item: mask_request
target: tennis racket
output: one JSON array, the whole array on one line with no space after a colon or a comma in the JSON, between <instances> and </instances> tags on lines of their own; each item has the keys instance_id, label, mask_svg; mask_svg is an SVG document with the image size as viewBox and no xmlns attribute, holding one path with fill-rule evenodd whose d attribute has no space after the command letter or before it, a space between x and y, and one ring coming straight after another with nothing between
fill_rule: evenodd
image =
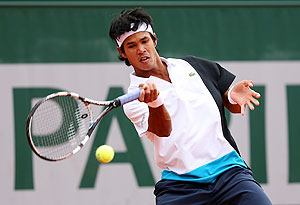
<instances>
[{"instance_id":1,"label":"tennis racket","mask_svg":"<svg viewBox=\"0 0 300 205\"><path fill-rule=\"evenodd\" d=\"M59 161L67 158L78 152L86 143L90 137L93 131L106 114L107 114L113 109L123 105L131 101L138 99L140 95L140 89L134 92L124 95L110 101L97 101L82 97L75 93L67 92L60 92L52 94L38 101L31 110L27 118L26 131L29 143L34 153L39 157L45 160L52 161ZM96 119L93 119L90 105L107 106Z\"/></svg>"}]
</instances>

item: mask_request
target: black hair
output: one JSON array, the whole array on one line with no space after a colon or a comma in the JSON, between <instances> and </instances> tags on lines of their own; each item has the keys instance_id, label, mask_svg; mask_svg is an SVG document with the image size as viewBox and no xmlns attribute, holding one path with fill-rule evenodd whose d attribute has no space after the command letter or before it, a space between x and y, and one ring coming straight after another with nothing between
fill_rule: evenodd
<instances>
[{"instance_id":1,"label":"black hair","mask_svg":"<svg viewBox=\"0 0 300 205\"><path fill-rule=\"evenodd\" d=\"M146 23L148 27L150 25L153 29L153 24L151 16L147 13L141 8L135 8L137 9L129 10L123 10L119 16L112 21L109 33L110 38L116 43L116 39L117 39L123 34L131 30L135 31L137 30L139 25L144 22L145 23ZM119 60L124 61L127 66L131 65L127 58L125 58L120 55L118 56ZM121 52L124 52L124 47L125 46L121 45ZM151 33L151 37L154 42L156 39ZM131 28L132 23L134 26Z\"/></svg>"}]
</instances>

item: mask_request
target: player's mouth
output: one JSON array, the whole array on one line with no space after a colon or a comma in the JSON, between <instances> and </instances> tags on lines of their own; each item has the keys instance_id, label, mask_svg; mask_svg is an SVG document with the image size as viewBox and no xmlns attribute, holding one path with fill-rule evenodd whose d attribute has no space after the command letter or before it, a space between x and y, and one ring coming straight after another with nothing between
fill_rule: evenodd
<instances>
[{"instance_id":1,"label":"player's mouth","mask_svg":"<svg viewBox=\"0 0 300 205\"><path fill-rule=\"evenodd\" d=\"M139 61L142 63L148 63L150 59L150 57L148 56L144 56L140 57Z\"/></svg>"}]
</instances>

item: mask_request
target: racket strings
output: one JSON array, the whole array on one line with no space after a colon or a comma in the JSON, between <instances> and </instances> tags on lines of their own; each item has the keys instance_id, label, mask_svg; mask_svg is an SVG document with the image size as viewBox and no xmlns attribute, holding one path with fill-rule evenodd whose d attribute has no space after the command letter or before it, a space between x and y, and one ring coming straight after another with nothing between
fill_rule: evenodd
<instances>
[{"instance_id":1,"label":"racket strings","mask_svg":"<svg viewBox=\"0 0 300 205\"><path fill-rule=\"evenodd\" d=\"M33 144L40 155L50 159L61 159L73 153L74 149L79 146L86 136L91 120L90 112L85 103L78 99L70 96L58 96L52 99L47 100L40 105L33 115L32 124L32 134Z\"/></svg>"}]
</instances>

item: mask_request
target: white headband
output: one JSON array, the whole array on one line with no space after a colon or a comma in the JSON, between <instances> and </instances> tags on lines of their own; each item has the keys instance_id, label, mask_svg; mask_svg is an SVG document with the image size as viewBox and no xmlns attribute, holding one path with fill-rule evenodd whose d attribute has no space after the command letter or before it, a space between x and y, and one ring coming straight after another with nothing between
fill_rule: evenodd
<instances>
[{"instance_id":1,"label":"white headband","mask_svg":"<svg viewBox=\"0 0 300 205\"><path fill-rule=\"evenodd\" d=\"M131 30L128 32L126 32L119 37L116 41L119 47L121 47L121 46L127 37L128 37L138 32L145 31L149 32L149 33L153 34L153 30L151 26L152 25L147 25L147 24L143 22L144 23L139 24L138 29L135 31ZM131 25L131 29L133 28L134 24L133 22Z\"/></svg>"}]
</instances>

